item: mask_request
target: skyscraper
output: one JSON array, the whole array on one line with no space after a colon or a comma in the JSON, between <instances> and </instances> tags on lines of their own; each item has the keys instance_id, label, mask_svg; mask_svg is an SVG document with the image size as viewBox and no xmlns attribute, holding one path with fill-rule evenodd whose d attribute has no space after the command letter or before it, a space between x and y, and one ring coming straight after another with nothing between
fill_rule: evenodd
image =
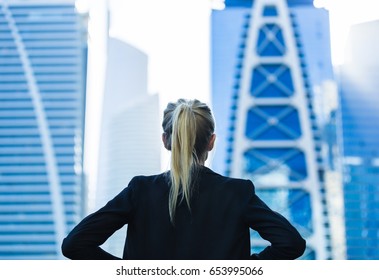
<instances>
[{"instance_id":1,"label":"skyscraper","mask_svg":"<svg viewBox=\"0 0 379 280\"><path fill-rule=\"evenodd\" d=\"M110 37L108 41L107 61L105 86L102 110L101 135L99 152L96 206L97 210L127 186L132 177L139 175L148 175L160 172L161 162L160 158L161 146L160 117L158 95L149 95L147 91L147 71L148 59L147 55L124 41ZM126 227L116 233L104 244L104 248L112 254L122 257L122 253Z\"/></svg>"},{"instance_id":2,"label":"skyscraper","mask_svg":"<svg viewBox=\"0 0 379 280\"><path fill-rule=\"evenodd\" d=\"M85 18L75 10L74 1L0 1L0 259L55 259L61 257L60 247L63 237L82 216L84 186L82 170L82 161L84 117L87 37Z\"/></svg>"},{"instance_id":3,"label":"skyscraper","mask_svg":"<svg viewBox=\"0 0 379 280\"><path fill-rule=\"evenodd\" d=\"M276 1L256 0L254 1L225 1L226 9L212 12L212 105L216 120L217 146L213 161L213 168L218 171L227 175L252 179L256 186L257 193L274 209L284 214L299 230L307 240L308 248L303 257L307 259L331 259L330 237L328 229L328 215L324 187L324 167L321 152L321 136L317 124L317 118L314 106L314 91L321 90L324 81L333 79L330 52L328 16L327 11L313 8L313 1ZM255 234L252 239L253 251L265 246L266 242L262 240Z\"/></svg>"},{"instance_id":4,"label":"skyscraper","mask_svg":"<svg viewBox=\"0 0 379 280\"><path fill-rule=\"evenodd\" d=\"M374 21L357 25L352 28L349 36L345 63L339 69L340 110L339 119L343 156L343 175L347 255L347 259L379 259L379 96L378 92L379 84L379 58L375 50L379 47L379 40L377 36L379 29L379 21Z\"/></svg>"}]
</instances>

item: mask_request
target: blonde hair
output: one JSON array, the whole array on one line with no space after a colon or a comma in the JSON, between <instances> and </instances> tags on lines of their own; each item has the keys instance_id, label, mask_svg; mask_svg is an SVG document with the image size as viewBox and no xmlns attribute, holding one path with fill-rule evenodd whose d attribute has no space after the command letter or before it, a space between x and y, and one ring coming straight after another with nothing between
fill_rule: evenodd
<instances>
[{"instance_id":1,"label":"blonde hair","mask_svg":"<svg viewBox=\"0 0 379 280\"><path fill-rule=\"evenodd\" d=\"M196 100L179 99L176 103L169 103L165 110L162 125L164 131L165 145L168 150L171 150L171 161L170 180L171 186L169 200L169 213L171 222L174 223L174 219L179 196L181 202L185 200L190 210L191 191L196 179L198 168L206 159L209 143L214 132L215 124L210 108L206 104Z\"/></svg>"}]
</instances>

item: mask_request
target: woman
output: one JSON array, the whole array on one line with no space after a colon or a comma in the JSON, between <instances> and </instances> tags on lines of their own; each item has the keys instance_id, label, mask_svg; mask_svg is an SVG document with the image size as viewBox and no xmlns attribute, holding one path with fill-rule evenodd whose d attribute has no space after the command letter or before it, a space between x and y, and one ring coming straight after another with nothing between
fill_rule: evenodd
<instances>
[{"instance_id":1,"label":"woman","mask_svg":"<svg viewBox=\"0 0 379 280\"><path fill-rule=\"evenodd\" d=\"M273 211L255 195L253 183L249 180L238 179L221 176L204 166L208 153L213 148L215 140L215 125L209 106L196 100L179 99L176 103L169 103L164 113L162 138L165 148L171 151L171 171L159 175L134 177L125 189L102 208L84 219L75 227L63 241L62 250L65 256L72 259L119 259L100 248L100 247L112 234L126 224L128 224L127 236L124 247L123 259L294 259L300 257L305 249L305 241L294 227L281 215ZM249 228L256 230L262 237L272 244L257 254L250 255L250 241Z\"/></svg>"}]
</instances>

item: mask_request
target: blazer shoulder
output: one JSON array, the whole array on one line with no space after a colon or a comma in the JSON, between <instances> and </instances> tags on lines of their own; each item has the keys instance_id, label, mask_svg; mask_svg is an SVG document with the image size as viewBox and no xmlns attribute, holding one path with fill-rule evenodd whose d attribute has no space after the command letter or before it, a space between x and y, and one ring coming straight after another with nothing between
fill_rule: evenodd
<instances>
[{"instance_id":1,"label":"blazer shoulder","mask_svg":"<svg viewBox=\"0 0 379 280\"><path fill-rule=\"evenodd\" d=\"M141 175L135 176L131 179L127 188L130 188L131 190L141 192L139 191L144 191L161 187L166 188L168 185L168 178L166 173L160 173L162 174L150 175Z\"/></svg>"},{"instance_id":2,"label":"blazer shoulder","mask_svg":"<svg viewBox=\"0 0 379 280\"><path fill-rule=\"evenodd\" d=\"M245 179L226 176L219 174L208 169L209 170L207 173L206 180L212 181L218 185L224 185L230 187L242 189L246 191L253 192L255 191L255 187L253 183L250 179Z\"/></svg>"},{"instance_id":3,"label":"blazer shoulder","mask_svg":"<svg viewBox=\"0 0 379 280\"><path fill-rule=\"evenodd\" d=\"M130 184L135 184L149 182L163 181L167 180L168 176L167 172L158 174L150 175L139 175L135 176L131 179Z\"/></svg>"}]
</instances>

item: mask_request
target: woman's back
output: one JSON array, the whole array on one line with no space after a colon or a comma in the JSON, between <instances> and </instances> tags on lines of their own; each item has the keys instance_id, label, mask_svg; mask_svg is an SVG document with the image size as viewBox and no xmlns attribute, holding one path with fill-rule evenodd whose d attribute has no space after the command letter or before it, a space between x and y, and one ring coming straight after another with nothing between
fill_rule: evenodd
<instances>
[{"instance_id":1,"label":"woman's back","mask_svg":"<svg viewBox=\"0 0 379 280\"><path fill-rule=\"evenodd\" d=\"M243 214L253 190L250 182L244 180L228 179L213 172L209 169L203 167L198 177L198 183L194 189L191 200L191 211L183 200L177 207L174 224L171 223L168 213L168 201L169 187L165 174L146 177L136 177L131 184L133 196L138 202L133 218L128 227L128 238L123 258L144 259L142 258L161 259L245 259L250 257L250 246L249 228L244 219Z\"/></svg>"},{"instance_id":2,"label":"woman's back","mask_svg":"<svg viewBox=\"0 0 379 280\"><path fill-rule=\"evenodd\" d=\"M253 228L259 231L262 236L271 242L271 246L259 255L253 257L265 259L293 259L298 257L304 252L305 242L294 228L283 217L269 209L254 193L254 188L251 181L224 177L203 166L199 172L197 183L193 191L190 210L183 200L177 207L174 225L170 220L168 205L170 187L168 183L167 173L153 176L136 176L124 190L104 207L84 220L73 230L65 241L64 247L73 247L72 242L76 240L82 240L78 246L95 248L108 238L110 233L128 223L128 232L123 255L125 259L250 259L250 239L249 228ZM109 257L99 250L78 253L77 247L73 256L69 249L64 250L66 256L73 258L95 259L100 258L105 260ZM83 238L86 234L85 230L92 233L89 237Z\"/></svg>"},{"instance_id":3,"label":"woman's back","mask_svg":"<svg viewBox=\"0 0 379 280\"><path fill-rule=\"evenodd\" d=\"M299 257L305 250L305 242L297 231L285 218L269 209L254 193L254 187L251 181L224 177L203 166L215 142L215 123L209 107L200 101L179 99L176 103L169 103L164 113L162 125L163 131L162 138L164 145L171 153L170 171L159 175L135 177L124 190L100 210L86 218L76 226L64 241L62 249L65 256L75 259L112 259L117 258L99 248L111 235L125 224L129 224L123 258L128 259L245 259L252 257L264 259L291 259ZM272 244L258 254L250 257L250 244L249 228L256 230L265 239Z\"/></svg>"}]
</instances>

